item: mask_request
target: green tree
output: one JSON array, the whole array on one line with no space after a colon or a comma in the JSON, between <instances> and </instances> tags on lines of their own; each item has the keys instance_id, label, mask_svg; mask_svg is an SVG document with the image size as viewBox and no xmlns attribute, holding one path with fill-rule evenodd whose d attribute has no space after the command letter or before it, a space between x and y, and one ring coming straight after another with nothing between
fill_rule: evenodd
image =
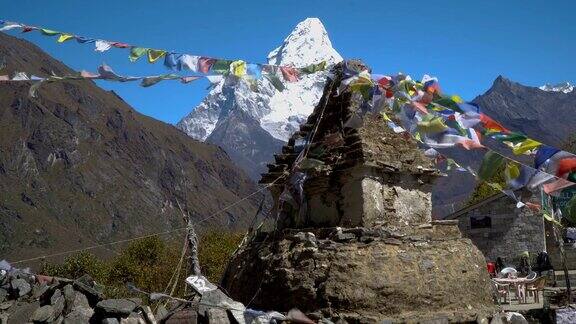
<instances>
[{"instance_id":1,"label":"green tree","mask_svg":"<svg viewBox=\"0 0 576 324\"><path fill-rule=\"evenodd\" d=\"M505 164L502 164L494 174L486 181L481 181L476 185L475 189L468 199L466 206L470 206L477 203L482 201L492 196L501 192L501 191L489 185L488 183L497 184L502 188L506 188L506 181L504 173L506 166Z\"/></svg>"}]
</instances>

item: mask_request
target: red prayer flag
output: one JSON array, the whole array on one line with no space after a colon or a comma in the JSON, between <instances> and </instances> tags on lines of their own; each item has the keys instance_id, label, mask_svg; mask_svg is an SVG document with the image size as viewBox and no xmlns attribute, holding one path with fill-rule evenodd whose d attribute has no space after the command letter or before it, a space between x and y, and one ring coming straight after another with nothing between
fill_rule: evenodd
<instances>
[{"instance_id":1,"label":"red prayer flag","mask_svg":"<svg viewBox=\"0 0 576 324\"><path fill-rule=\"evenodd\" d=\"M569 158L565 159L559 160L558 167L556 174L558 176L564 176L564 175L576 170L576 158Z\"/></svg>"},{"instance_id":2,"label":"red prayer flag","mask_svg":"<svg viewBox=\"0 0 576 324\"><path fill-rule=\"evenodd\" d=\"M201 57L198 62L198 65L200 72L204 73L208 73L210 70L212 66L216 61L216 59L204 57Z\"/></svg>"},{"instance_id":3,"label":"red prayer flag","mask_svg":"<svg viewBox=\"0 0 576 324\"><path fill-rule=\"evenodd\" d=\"M298 70L292 67L287 67L281 66L283 67L280 67L281 72L285 80L289 82L294 82L298 81Z\"/></svg>"},{"instance_id":4,"label":"red prayer flag","mask_svg":"<svg viewBox=\"0 0 576 324\"><path fill-rule=\"evenodd\" d=\"M127 48L132 47L128 44L119 42L115 42L111 44L113 47L120 48Z\"/></svg>"},{"instance_id":5,"label":"red prayer flag","mask_svg":"<svg viewBox=\"0 0 576 324\"><path fill-rule=\"evenodd\" d=\"M510 131L497 122L492 119L486 115L482 113L480 115L480 120L484 125L484 126L489 129L498 130L507 133L511 132Z\"/></svg>"},{"instance_id":6,"label":"red prayer flag","mask_svg":"<svg viewBox=\"0 0 576 324\"><path fill-rule=\"evenodd\" d=\"M25 33L33 31L34 30L38 28L28 26L24 26L22 30L22 33Z\"/></svg>"}]
</instances>

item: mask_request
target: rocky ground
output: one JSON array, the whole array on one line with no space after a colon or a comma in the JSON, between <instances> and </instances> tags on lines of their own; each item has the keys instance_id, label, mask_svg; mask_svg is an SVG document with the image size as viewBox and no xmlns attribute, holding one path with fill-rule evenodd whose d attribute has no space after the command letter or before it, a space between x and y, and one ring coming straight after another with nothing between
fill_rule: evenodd
<instances>
[{"instance_id":1,"label":"rocky ground","mask_svg":"<svg viewBox=\"0 0 576 324\"><path fill-rule=\"evenodd\" d=\"M89 323L151 323L155 322L155 316L149 307L142 304L142 300L138 298L116 299L106 299L97 284L88 275L74 280L35 275L20 271L7 272L3 269L0 278L0 323Z\"/></svg>"}]
</instances>

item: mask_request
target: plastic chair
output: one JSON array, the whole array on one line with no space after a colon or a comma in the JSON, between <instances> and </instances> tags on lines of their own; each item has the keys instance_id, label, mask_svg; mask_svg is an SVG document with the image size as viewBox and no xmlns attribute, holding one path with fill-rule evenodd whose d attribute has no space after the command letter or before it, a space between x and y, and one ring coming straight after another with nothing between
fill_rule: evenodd
<instances>
[{"instance_id":1,"label":"plastic chair","mask_svg":"<svg viewBox=\"0 0 576 324\"><path fill-rule=\"evenodd\" d=\"M500 303L500 299L504 298L504 303L509 303L508 299L510 295L510 285L508 284L502 284L492 280L493 287L494 287L497 293L498 302Z\"/></svg>"},{"instance_id":2,"label":"plastic chair","mask_svg":"<svg viewBox=\"0 0 576 324\"><path fill-rule=\"evenodd\" d=\"M533 281L526 284L526 291L530 293L534 293L534 301L535 303L539 303L539 291L541 291L544 289L546 282L546 277L540 277L533 280Z\"/></svg>"}]
</instances>

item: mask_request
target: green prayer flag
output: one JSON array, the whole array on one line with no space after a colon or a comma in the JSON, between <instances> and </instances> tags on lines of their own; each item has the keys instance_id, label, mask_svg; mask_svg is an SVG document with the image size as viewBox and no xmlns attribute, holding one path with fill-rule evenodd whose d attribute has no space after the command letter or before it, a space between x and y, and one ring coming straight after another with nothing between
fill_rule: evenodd
<instances>
[{"instance_id":1,"label":"green prayer flag","mask_svg":"<svg viewBox=\"0 0 576 324\"><path fill-rule=\"evenodd\" d=\"M43 35L52 36L58 35L61 34L60 32L47 29L40 29L40 30Z\"/></svg>"},{"instance_id":2,"label":"green prayer flag","mask_svg":"<svg viewBox=\"0 0 576 324\"><path fill-rule=\"evenodd\" d=\"M281 92L286 88L278 76L271 74L266 74L263 76L271 82L271 83L276 89L277 90Z\"/></svg>"},{"instance_id":3,"label":"green prayer flag","mask_svg":"<svg viewBox=\"0 0 576 324\"><path fill-rule=\"evenodd\" d=\"M459 112L463 112L460 108L457 103L450 98L446 97L441 97L437 99L436 99L433 101L434 103L442 106L453 111Z\"/></svg>"},{"instance_id":4,"label":"green prayer flag","mask_svg":"<svg viewBox=\"0 0 576 324\"><path fill-rule=\"evenodd\" d=\"M312 64L306 67L300 69L301 72L305 74L310 74L325 70L326 68L326 61L322 61L322 62L316 64Z\"/></svg>"},{"instance_id":5,"label":"green prayer flag","mask_svg":"<svg viewBox=\"0 0 576 324\"><path fill-rule=\"evenodd\" d=\"M130 51L130 55L129 58L131 62L134 62L147 53L148 49L146 48L136 47L132 47Z\"/></svg>"},{"instance_id":6,"label":"green prayer flag","mask_svg":"<svg viewBox=\"0 0 576 324\"><path fill-rule=\"evenodd\" d=\"M167 80L179 79L180 77L179 75L175 74L168 74L164 75L157 76L151 77L143 78L140 85L143 87L147 87L152 86L160 82L160 81Z\"/></svg>"},{"instance_id":7,"label":"green prayer flag","mask_svg":"<svg viewBox=\"0 0 576 324\"><path fill-rule=\"evenodd\" d=\"M441 117L437 117L427 118L418 123L417 127L418 131L425 134L432 133L438 133L442 132L448 128L446 124L444 122Z\"/></svg>"},{"instance_id":8,"label":"green prayer flag","mask_svg":"<svg viewBox=\"0 0 576 324\"><path fill-rule=\"evenodd\" d=\"M215 73L219 74L226 75L230 73L230 65L231 65L233 61L227 60L220 60L218 59L212 66L211 70Z\"/></svg>"},{"instance_id":9,"label":"green prayer flag","mask_svg":"<svg viewBox=\"0 0 576 324\"><path fill-rule=\"evenodd\" d=\"M492 151L488 151L485 155L479 170L478 175L480 179L486 181L492 178L496 173L504 162L504 158L500 155Z\"/></svg>"}]
</instances>

